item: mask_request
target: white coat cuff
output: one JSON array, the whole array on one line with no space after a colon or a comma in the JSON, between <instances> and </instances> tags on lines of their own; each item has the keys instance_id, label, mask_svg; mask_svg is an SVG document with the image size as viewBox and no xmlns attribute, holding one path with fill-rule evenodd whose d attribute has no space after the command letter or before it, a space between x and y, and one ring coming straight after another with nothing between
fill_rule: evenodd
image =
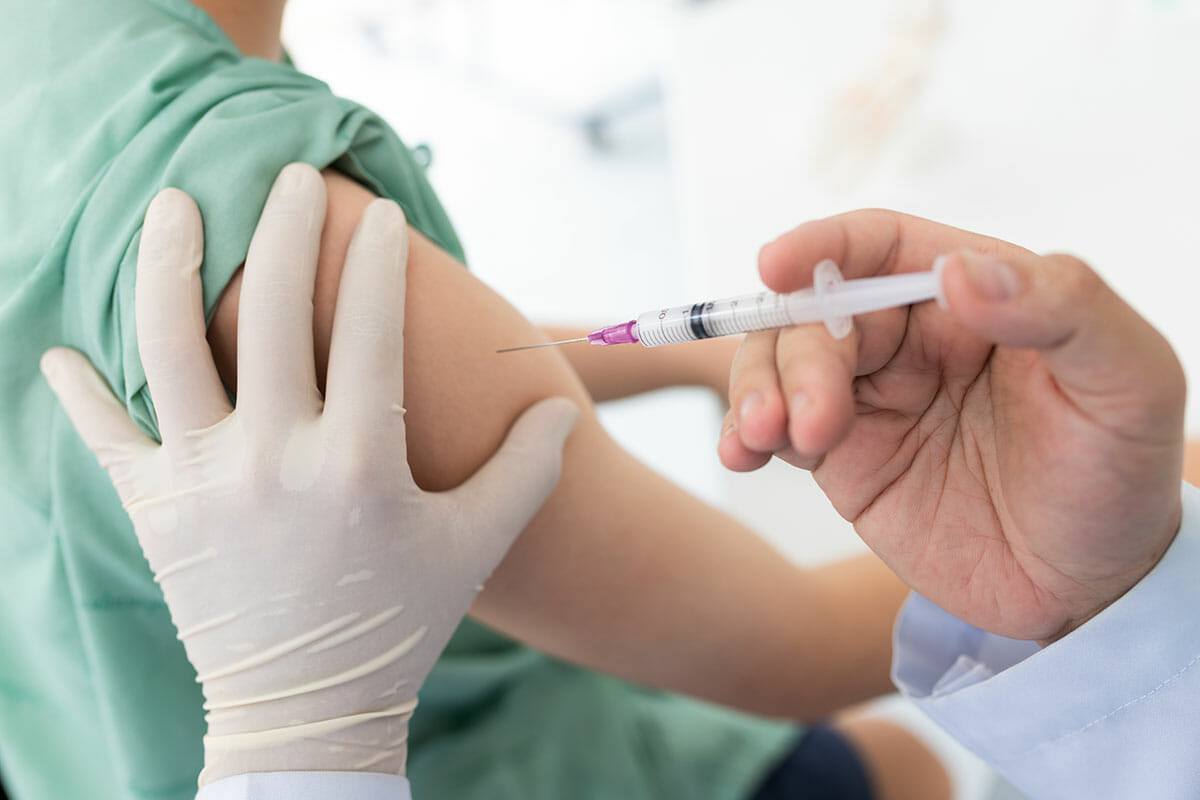
<instances>
[{"instance_id":1,"label":"white coat cuff","mask_svg":"<svg viewBox=\"0 0 1200 800\"><path fill-rule=\"evenodd\" d=\"M1049 789L1059 771L1064 782L1112 772L1116 775L1143 772L1133 764L1148 765L1147 751L1167 758L1181 709L1194 705L1193 689L1200 683L1200 537L1200 491L1184 484L1182 525L1172 545L1154 569L1120 599L1081 627L1046 648L989 634L961 621L916 594L909 597L896 624L892 676L898 687L940 725L1019 785L1040 781L1043 796L1061 796ZM1146 736L1161 738L1155 747L1140 739ZM1197 730L1183 732L1190 740Z\"/></svg>"},{"instance_id":2,"label":"white coat cuff","mask_svg":"<svg viewBox=\"0 0 1200 800\"><path fill-rule=\"evenodd\" d=\"M278 772L274 773L254 773L234 776L203 786L196 795L196 800L411 800L410 787L407 778L377 773L357 772Z\"/></svg>"}]
</instances>

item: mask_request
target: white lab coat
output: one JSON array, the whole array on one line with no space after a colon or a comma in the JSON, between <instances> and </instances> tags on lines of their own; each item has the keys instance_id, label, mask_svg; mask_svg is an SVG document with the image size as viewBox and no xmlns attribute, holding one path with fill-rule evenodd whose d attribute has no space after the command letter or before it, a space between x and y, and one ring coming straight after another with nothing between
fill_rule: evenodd
<instances>
[{"instance_id":1,"label":"white lab coat","mask_svg":"<svg viewBox=\"0 0 1200 800\"><path fill-rule=\"evenodd\" d=\"M917 594L910 597L896 623L893 678L903 693L949 732L1035 800L1200 799L1200 489L1183 486L1183 524L1172 546L1153 571L1108 609L1047 648L990 635L955 618Z\"/></svg>"}]
</instances>

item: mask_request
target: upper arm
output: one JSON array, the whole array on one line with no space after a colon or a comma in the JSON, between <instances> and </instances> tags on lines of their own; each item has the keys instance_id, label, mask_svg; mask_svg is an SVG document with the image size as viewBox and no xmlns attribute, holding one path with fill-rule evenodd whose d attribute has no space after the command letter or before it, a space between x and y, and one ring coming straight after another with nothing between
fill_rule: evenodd
<instances>
[{"instance_id":1,"label":"upper arm","mask_svg":"<svg viewBox=\"0 0 1200 800\"><path fill-rule=\"evenodd\" d=\"M533 402L553 394L572 398L584 412L565 449L561 482L497 569L471 610L475 617L550 652L624 676L743 705L759 706L762 670L787 664L791 683L804 667L798 657L823 630L820 620L798 622L775 613L807 602L811 588L799 571L744 527L665 481L616 446L599 425L586 392L562 355L552 350L497 356L496 346L537 341L540 335L518 312L427 239L412 230L408 266L404 362L408 459L417 482L429 491L445 490L462 482L491 456L518 415ZM324 371L343 258L353 230L372 194L348 179L327 171L328 210L315 291L314 339L320 373ZM210 327L210 342L227 383L235 366L237 280L222 298Z\"/></svg>"},{"instance_id":2,"label":"upper arm","mask_svg":"<svg viewBox=\"0 0 1200 800\"><path fill-rule=\"evenodd\" d=\"M494 352L499 343L537 335L507 303L414 228L410 228L405 319L405 403L408 425L409 460L417 483L429 491L445 490L464 481L495 451L511 423L530 403L553 394L568 396L583 408L590 404L586 394L561 357L549 352L534 358L499 359ZM323 383L340 277L348 244L363 210L375 195L340 174L327 170L328 213L322 238L314 297L314 341L319 380ZM240 271L219 301L208 335L224 381L236 388L236 333Z\"/></svg>"}]
</instances>

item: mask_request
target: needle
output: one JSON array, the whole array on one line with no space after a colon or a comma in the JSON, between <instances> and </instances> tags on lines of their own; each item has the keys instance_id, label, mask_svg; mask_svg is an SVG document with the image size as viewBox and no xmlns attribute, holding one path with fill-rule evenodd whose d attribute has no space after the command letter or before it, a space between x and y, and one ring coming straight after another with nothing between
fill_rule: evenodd
<instances>
[{"instance_id":1,"label":"needle","mask_svg":"<svg viewBox=\"0 0 1200 800\"><path fill-rule=\"evenodd\" d=\"M503 353L533 349L560 345L565 344L583 342L589 341L588 337L582 337L580 338L572 339L538 344L500 349L495 352L499 353Z\"/></svg>"}]
</instances>

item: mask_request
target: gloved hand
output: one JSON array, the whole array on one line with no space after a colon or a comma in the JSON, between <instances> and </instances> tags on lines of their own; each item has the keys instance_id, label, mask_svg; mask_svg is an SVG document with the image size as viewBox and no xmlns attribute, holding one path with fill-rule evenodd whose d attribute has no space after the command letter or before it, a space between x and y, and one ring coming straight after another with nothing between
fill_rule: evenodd
<instances>
[{"instance_id":1,"label":"gloved hand","mask_svg":"<svg viewBox=\"0 0 1200 800\"><path fill-rule=\"evenodd\" d=\"M141 433L83 355L61 347L43 357L43 371L82 437L107 470L124 504L204 691L208 728L201 784L244 772L335 770L404 774L408 725L423 681L485 580L557 483L563 444L579 413L570 402L557 397L537 403L516 422L499 452L464 485L446 493L426 493L415 485L406 461L402 366L407 227L398 205L381 199L367 207L350 247L340 285L325 396L318 391L314 368L311 300L325 200L323 179L311 166L291 165L281 173L268 199L247 259L239 313L239 396L231 409L206 343L199 270L203 250L200 214L187 194L169 189L156 196L147 213L138 259L136 297L139 348L160 422L161 445Z\"/></svg>"}]
</instances>

